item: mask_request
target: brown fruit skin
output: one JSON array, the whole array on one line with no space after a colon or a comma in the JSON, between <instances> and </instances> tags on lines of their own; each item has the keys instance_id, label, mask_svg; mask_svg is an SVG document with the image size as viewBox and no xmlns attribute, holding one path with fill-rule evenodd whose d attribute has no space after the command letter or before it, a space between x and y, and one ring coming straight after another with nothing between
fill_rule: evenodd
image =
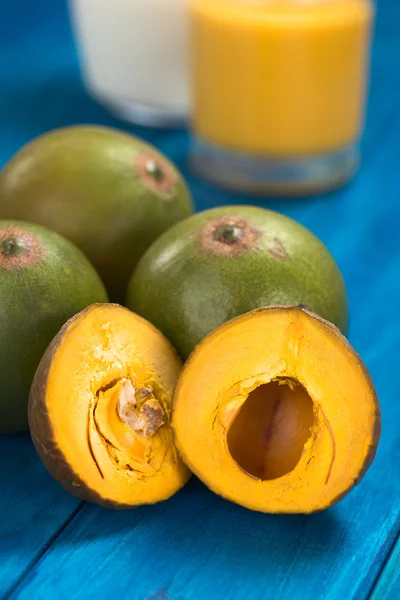
<instances>
[{"instance_id":1,"label":"brown fruit skin","mask_svg":"<svg viewBox=\"0 0 400 600\"><path fill-rule=\"evenodd\" d=\"M339 503L342 499L348 495L355 486L359 484L367 472L375 457L379 443L381 432L381 411L378 397L371 377L364 363L359 355L350 344L347 339L335 325L319 316L304 305L297 305L295 306L272 306L257 308L225 323L216 330L207 335L195 348L187 360L182 371L175 390L175 397L178 396L181 383L185 374L186 370L190 369L191 363L198 349L203 344L218 331L219 334L229 327L231 323L246 317L247 315L276 310L300 310L312 317L334 331L346 347L355 357L361 370L368 381L373 395L376 410L375 413L375 423L372 443L368 454L360 471L358 476L350 486L335 498L327 505L318 510L312 511L315 513L325 510ZM175 434L175 444L182 459L197 477L196 470L180 447ZM172 426L174 430L174 421L172 421ZM224 497L219 491L218 494Z\"/></svg>"},{"instance_id":2,"label":"brown fruit skin","mask_svg":"<svg viewBox=\"0 0 400 600\"><path fill-rule=\"evenodd\" d=\"M99 305L95 304L90 306L67 321L51 342L44 354L37 370L31 387L28 408L28 416L30 431L33 443L39 456L49 472L60 482L67 491L78 498L98 504L105 508L116 509L132 508L133 507L107 501L84 483L70 466L62 451L56 443L53 429L46 406L45 399L48 377L53 358L66 332L73 323L84 314ZM57 472L54 476L54 465L57 465ZM39 440L46 440L45 446Z\"/></svg>"},{"instance_id":3,"label":"brown fruit skin","mask_svg":"<svg viewBox=\"0 0 400 600\"><path fill-rule=\"evenodd\" d=\"M51 131L30 142L12 157L0 174L0 217L18 219L43 225L69 239L89 258L106 286L111 301L119 302L123 300L131 273L143 253L162 232L194 212L189 190L175 166L153 147L142 140L116 129L96 126L74 126ZM145 171L145 159L153 159L166 175L163 181Z\"/></svg>"}]
</instances>

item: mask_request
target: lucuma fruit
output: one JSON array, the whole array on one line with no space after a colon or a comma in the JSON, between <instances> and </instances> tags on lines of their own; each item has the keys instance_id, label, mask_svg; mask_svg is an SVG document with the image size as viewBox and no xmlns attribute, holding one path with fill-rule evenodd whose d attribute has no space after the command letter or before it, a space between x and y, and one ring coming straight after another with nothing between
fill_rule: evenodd
<instances>
[{"instance_id":1,"label":"lucuma fruit","mask_svg":"<svg viewBox=\"0 0 400 600\"><path fill-rule=\"evenodd\" d=\"M24 430L28 428L27 408L30 387L37 367L46 348L63 323L73 315L94 302L107 302L107 293L97 273L82 252L61 236L40 226L18 221L0 221L0 337L0 375L2 382L2 390L0 402L0 433Z\"/></svg>"},{"instance_id":2,"label":"lucuma fruit","mask_svg":"<svg viewBox=\"0 0 400 600\"><path fill-rule=\"evenodd\" d=\"M72 494L110 508L126 508L164 500L176 492L188 480L190 473L179 457L174 445L170 423L172 395L182 364L175 350L157 329L140 317L117 305L104 304L91 306L68 321L54 338L44 355L36 374L31 390L29 405L29 421L32 438L38 452L50 473Z\"/></svg>"},{"instance_id":3,"label":"lucuma fruit","mask_svg":"<svg viewBox=\"0 0 400 600\"><path fill-rule=\"evenodd\" d=\"M0 218L16 218L44 225L68 238L86 254L102 278L113 300L123 299L132 270L143 253L159 235L171 226L192 213L192 203L188 189L175 167L153 147L135 137L117 130L93 126L77 126L53 131L42 136L27 145L8 162L0 176Z\"/></svg>"},{"instance_id":4,"label":"lucuma fruit","mask_svg":"<svg viewBox=\"0 0 400 600\"><path fill-rule=\"evenodd\" d=\"M271 307L258 309L224 324L199 344L187 362L180 377L174 399L173 429L178 450L189 468L210 488L227 499L253 510L270 513L310 513L328 508L343 498L361 479L373 461L380 436L381 423L379 404L372 382L362 361L336 327L302 307Z\"/></svg>"},{"instance_id":5,"label":"lucuma fruit","mask_svg":"<svg viewBox=\"0 0 400 600\"><path fill-rule=\"evenodd\" d=\"M126 305L152 322L167 336L183 357L187 357L196 345L209 333L223 323L254 308L272 305L294 305L303 304L346 332L348 317L346 292L341 274L331 254L318 238L298 223L278 213L251 206L238 206L213 209L199 213L181 222L162 235L142 257L132 277L128 290Z\"/></svg>"}]
</instances>

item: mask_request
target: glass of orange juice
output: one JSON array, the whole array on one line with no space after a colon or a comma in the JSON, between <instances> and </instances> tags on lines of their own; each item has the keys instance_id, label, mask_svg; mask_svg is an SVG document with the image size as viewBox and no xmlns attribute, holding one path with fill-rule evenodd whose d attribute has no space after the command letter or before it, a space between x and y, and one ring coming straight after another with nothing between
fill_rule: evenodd
<instances>
[{"instance_id":1,"label":"glass of orange juice","mask_svg":"<svg viewBox=\"0 0 400 600\"><path fill-rule=\"evenodd\" d=\"M193 0L191 5L193 134L192 161L198 172L217 183L236 189L268 193L287 193L300 194L320 191L338 186L353 176L359 161L359 141L363 124L369 56L370 34L374 11L370 0Z\"/></svg>"}]
</instances>

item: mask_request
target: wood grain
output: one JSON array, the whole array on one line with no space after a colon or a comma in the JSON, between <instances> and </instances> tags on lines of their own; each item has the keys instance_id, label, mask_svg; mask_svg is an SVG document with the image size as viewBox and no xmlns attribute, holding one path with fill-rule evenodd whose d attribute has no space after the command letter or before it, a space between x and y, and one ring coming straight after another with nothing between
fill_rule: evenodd
<instances>
[{"instance_id":1,"label":"wood grain","mask_svg":"<svg viewBox=\"0 0 400 600\"><path fill-rule=\"evenodd\" d=\"M388 560L388 561L377 582L370 597L370 600L382 600L383 598L386 600L397 600L400 596L400 541L398 540L393 551Z\"/></svg>"},{"instance_id":2,"label":"wood grain","mask_svg":"<svg viewBox=\"0 0 400 600\"><path fill-rule=\"evenodd\" d=\"M350 339L370 370L382 404L383 434L376 460L362 483L337 507L310 517L277 517L253 513L219 499L194 480L183 491L165 503L128 512L111 512L88 504L82 506L59 487L43 469L27 436L0 438L0 596L18 598L128 598L132 600L293 600L338 600L396 598L400 597L399 542L389 556L400 532L400 379L399 375L400 289L400 86L400 4L395 0L381 0L378 4L378 16L373 57L372 90L363 148L364 164L357 180L341 191L312 199L264 201L220 191L189 175L198 209L224 204L256 202L297 219L320 236L338 260L348 286L351 314ZM8 3L0 21L0 72L2 76L0 164L4 162L21 144L48 129L67 124L91 122L124 127L85 95L79 77L64 5L50 0L16 0ZM184 132L168 133L129 128L163 149L188 174L185 162L188 139Z\"/></svg>"},{"instance_id":3,"label":"wood grain","mask_svg":"<svg viewBox=\"0 0 400 600\"><path fill-rule=\"evenodd\" d=\"M16 436L0 436L0 597L12 588L18 580L46 550L53 539L61 532L67 521L82 504L75 498L66 494L55 481L52 481L36 454L29 436L23 434Z\"/></svg>"}]
</instances>

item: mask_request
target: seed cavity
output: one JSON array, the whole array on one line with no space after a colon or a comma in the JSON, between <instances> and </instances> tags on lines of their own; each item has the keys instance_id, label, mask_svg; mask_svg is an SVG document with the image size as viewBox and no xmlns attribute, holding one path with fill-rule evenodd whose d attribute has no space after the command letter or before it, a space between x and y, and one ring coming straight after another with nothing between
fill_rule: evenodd
<instances>
[{"instance_id":1,"label":"seed cavity","mask_svg":"<svg viewBox=\"0 0 400 600\"><path fill-rule=\"evenodd\" d=\"M225 215L207 222L201 229L199 235L199 247L200 251L205 253L233 257L244 253L254 246L255 242L259 239L261 232L243 218L232 215Z\"/></svg>"},{"instance_id":2,"label":"seed cavity","mask_svg":"<svg viewBox=\"0 0 400 600\"><path fill-rule=\"evenodd\" d=\"M156 399L151 397L152 392L151 388L142 387L136 390L133 386L131 380L125 380L121 387L117 408L117 413L121 421L125 422L135 431L143 433L144 437L151 437L165 422L163 409ZM148 398L139 409L137 402L137 397L142 398Z\"/></svg>"},{"instance_id":3,"label":"seed cavity","mask_svg":"<svg viewBox=\"0 0 400 600\"><path fill-rule=\"evenodd\" d=\"M43 248L37 237L31 233L12 226L0 230L0 268L7 270L19 270L40 263L43 253Z\"/></svg>"},{"instance_id":4,"label":"seed cavity","mask_svg":"<svg viewBox=\"0 0 400 600\"><path fill-rule=\"evenodd\" d=\"M136 161L137 168L140 178L145 185L164 197L172 197L175 192L175 185L177 182L177 177L167 162L160 156L154 153L145 152L138 155Z\"/></svg>"}]
</instances>

